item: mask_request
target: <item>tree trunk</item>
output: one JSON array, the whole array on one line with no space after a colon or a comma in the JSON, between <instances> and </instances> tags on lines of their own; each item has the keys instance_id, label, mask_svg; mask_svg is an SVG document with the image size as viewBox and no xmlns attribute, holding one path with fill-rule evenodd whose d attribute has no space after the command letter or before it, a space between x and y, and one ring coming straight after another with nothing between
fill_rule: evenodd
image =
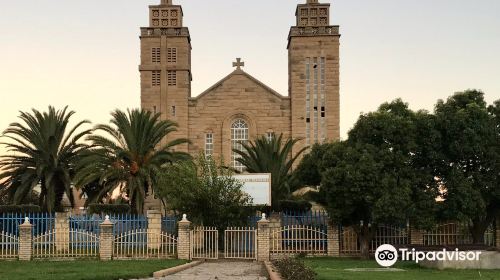
<instances>
[{"instance_id":1,"label":"tree trunk","mask_svg":"<svg viewBox=\"0 0 500 280\"><path fill-rule=\"evenodd\" d=\"M361 257L365 259L369 259L370 255L370 243L374 236L376 227L370 226L366 225L355 227L355 231L357 232L358 238L360 245L360 249Z\"/></svg>"},{"instance_id":2,"label":"tree trunk","mask_svg":"<svg viewBox=\"0 0 500 280\"><path fill-rule=\"evenodd\" d=\"M484 235L488 227L491 223L493 220L488 217L484 219L474 219L470 228L470 232L472 236L473 240L473 244L477 244L484 245L485 243Z\"/></svg>"}]
</instances>

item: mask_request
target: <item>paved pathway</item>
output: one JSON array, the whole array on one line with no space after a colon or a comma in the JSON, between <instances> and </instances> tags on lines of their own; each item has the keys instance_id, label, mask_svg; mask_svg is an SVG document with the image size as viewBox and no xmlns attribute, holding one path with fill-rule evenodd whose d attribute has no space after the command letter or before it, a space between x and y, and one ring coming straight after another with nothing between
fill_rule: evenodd
<instances>
[{"instance_id":1,"label":"paved pathway","mask_svg":"<svg viewBox=\"0 0 500 280\"><path fill-rule=\"evenodd\" d=\"M218 261L220 262L206 262L194 267L175 274L158 279L165 280L267 280L265 269L262 264L254 262ZM151 280L149 279L142 279L145 280Z\"/></svg>"}]
</instances>

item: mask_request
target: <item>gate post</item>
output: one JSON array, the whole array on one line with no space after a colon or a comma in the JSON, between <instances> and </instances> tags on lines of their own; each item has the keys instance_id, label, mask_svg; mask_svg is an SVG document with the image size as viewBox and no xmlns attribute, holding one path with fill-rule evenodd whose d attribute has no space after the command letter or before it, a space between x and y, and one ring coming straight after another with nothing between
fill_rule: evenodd
<instances>
[{"instance_id":1,"label":"gate post","mask_svg":"<svg viewBox=\"0 0 500 280\"><path fill-rule=\"evenodd\" d=\"M191 222L187 220L187 215L183 213L183 217L182 220L178 222L178 238L177 249L178 259L185 260L189 260L191 259L190 254L191 249L190 238L190 228Z\"/></svg>"},{"instance_id":2,"label":"gate post","mask_svg":"<svg viewBox=\"0 0 500 280\"><path fill-rule=\"evenodd\" d=\"M266 215L262 213L262 219L257 222L258 226L257 249L257 261L269 261L270 259L270 226L269 228L270 222L266 219Z\"/></svg>"},{"instance_id":3,"label":"gate post","mask_svg":"<svg viewBox=\"0 0 500 280\"><path fill-rule=\"evenodd\" d=\"M328 256L333 257L339 257L340 255L340 244L339 227L335 225L331 222L328 223L327 234L327 250Z\"/></svg>"},{"instance_id":4,"label":"gate post","mask_svg":"<svg viewBox=\"0 0 500 280\"><path fill-rule=\"evenodd\" d=\"M100 260L107 261L112 259L113 251L113 241L114 237L113 232L113 223L109 220L109 216L107 214L104 222L100 224L100 233L99 246Z\"/></svg>"},{"instance_id":5,"label":"gate post","mask_svg":"<svg viewBox=\"0 0 500 280\"><path fill-rule=\"evenodd\" d=\"M55 213L55 246L57 251L64 251L69 249L69 240L70 236L69 231L70 231L69 218L70 217L69 213Z\"/></svg>"},{"instance_id":6,"label":"gate post","mask_svg":"<svg viewBox=\"0 0 500 280\"><path fill-rule=\"evenodd\" d=\"M152 249L155 250L160 248L161 242L161 218L162 220L161 212L157 210L148 210L147 213L148 224L147 233L147 239L148 249Z\"/></svg>"},{"instance_id":7,"label":"gate post","mask_svg":"<svg viewBox=\"0 0 500 280\"><path fill-rule=\"evenodd\" d=\"M30 261L32 256L32 230L33 226L30 224L29 219L30 218L26 217L24 223L19 226L19 254L19 260L22 261Z\"/></svg>"}]
</instances>

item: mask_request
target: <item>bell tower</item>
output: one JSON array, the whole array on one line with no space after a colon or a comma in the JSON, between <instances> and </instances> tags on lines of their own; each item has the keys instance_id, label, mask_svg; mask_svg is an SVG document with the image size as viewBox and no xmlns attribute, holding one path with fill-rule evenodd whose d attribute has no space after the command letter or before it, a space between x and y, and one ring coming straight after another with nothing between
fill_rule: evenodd
<instances>
[{"instance_id":1,"label":"bell tower","mask_svg":"<svg viewBox=\"0 0 500 280\"><path fill-rule=\"evenodd\" d=\"M291 117L292 137L304 139L296 144L295 151L299 150L305 146L336 140L340 137L339 123L340 115L339 110L340 106L339 93L339 26L330 25L330 3L320 3L316 0L307 0L306 4L298 4L296 11L296 25L291 27L288 39L289 71L289 95L291 99Z\"/></svg>"},{"instance_id":2,"label":"bell tower","mask_svg":"<svg viewBox=\"0 0 500 280\"><path fill-rule=\"evenodd\" d=\"M141 82L141 108L157 113L161 113L161 119L167 119L177 122L179 126L177 132L171 133L169 140L180 138L188 138L188 102L191 92L191 47L190 36L188 28L183 26L183 11L181 5L174 5L171 0L161 0L160 5L149 6L149 27L141 27L141 63L139 67ZM184 145L177 146L177 150L187 152L188 146Z\"/></svg>"}]
</instances>

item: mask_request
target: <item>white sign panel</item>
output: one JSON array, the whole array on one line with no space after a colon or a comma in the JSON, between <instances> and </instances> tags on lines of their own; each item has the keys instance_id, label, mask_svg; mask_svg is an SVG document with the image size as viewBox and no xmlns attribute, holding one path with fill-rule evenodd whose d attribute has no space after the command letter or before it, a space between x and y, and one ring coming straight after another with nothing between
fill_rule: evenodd
<instances>
[{"instance_id":1,"label":"white sign panel","mask_svg":"<svg viewBox=\"0 0 500 280\"><path fill-rule=\"evenodd\" d=\"M246 174L242 175L234 175L233 177L239 181L243 183L243 191L250 195L253 199L253 205L264 205L271 206L271 174Z\"/></svg>"}]
</instances>

